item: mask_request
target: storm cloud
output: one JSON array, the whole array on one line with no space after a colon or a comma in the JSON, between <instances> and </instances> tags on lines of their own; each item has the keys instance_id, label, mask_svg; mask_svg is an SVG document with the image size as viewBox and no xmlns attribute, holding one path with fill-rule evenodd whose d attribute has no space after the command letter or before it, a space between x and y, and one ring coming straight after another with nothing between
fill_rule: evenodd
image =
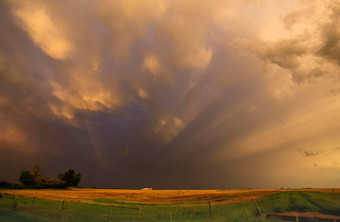
<instances>
[{"instance_id":1,"label":"storm cloud","mask_svg":"<svg viewBox=\"0 0 340 222\"><path fill-rule=\"evenodd\" d=\"M290 0L282 2L264 1L168 1L150 0L126 1L112 0L90 1L18 1L0 2L0 138L0 168L0 180L17 181L20 171L39 163L44 175L52 177L70 167L83 174L81 185L86 186L135 188L145 187L164 188L183 188L324 186L331 187L340 183L340 165L336 162L340 154L331 151L340 144L339 90L340 86L339 38L340 4L337 0L319 1ZM295 150L307 150L310 146L322 149L324 155L314 155L313 163Z\"/></svg>"},{"instance_id":2,"label":"storm cloud","mask_svg":"<svg viewBox=\"0 0 340 222\"><path fill-rule=\"evenodd\" d=\"M258 48L259 54L262 58L291 71L294 82L312 81L320 77L329 76L340 79L340 62L339 45L340 33L338 28L340 23L340 7L338 1L313 1L301 1L301 8L293 11L283 16L283 22L285 29L279 38L264 42L265 47Z\"/></svg>"}]
</instances>

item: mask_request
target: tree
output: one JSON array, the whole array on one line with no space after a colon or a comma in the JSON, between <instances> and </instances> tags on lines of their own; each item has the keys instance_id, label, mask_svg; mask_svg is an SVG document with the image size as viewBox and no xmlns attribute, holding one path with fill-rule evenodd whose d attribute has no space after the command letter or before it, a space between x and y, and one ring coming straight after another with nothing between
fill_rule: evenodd
<instances>
[{"instance_id":1,"label":"tree","mask_svg":"<svg viewBox=\"0 0 340 222\"><path fill-rule=\"evenodd\" d=\"M60 188L64 189L67 188L66 184L65 182L58 179L50 178L43 178L42 183L42 188L47 188L62 189Z\"/></svg>"},{"instance_id":2,"label":"tree","mask_svg":"<svg viewBox=\"0 0 340 222\"><path fill-rule=\"evenodd\" d=\"M81 174L79 173L75 174L74 170L72 169L67 169L69 170L64 173L58 174L58 179L66 182L66 186L78 186L79 183L81 179Z\"/></svg>"},{"instance_id":3,"label":"tree","mask_svg":"<svg viewBox=\"0 0 340 222\"><path fill-rule=\"evenodd\" d=\"M6 189L11 188L12 184L8 182L4 181L0 181L0 188L6 188L4 189L8 188Z\"/></svg>"},{"instance_id":4,"label":"tree","mask_svg":"<svg viewBox=\"0 0 340 222\"><path fill-rule=\"evenodd\" d=\"M42 179L43 177L40 172L40 167L39 165L35 165L33 169L33 174L35 181L43 180Z\"/></svg>"},{"instance_id":5,"label":"tree","mask_svg":"<svg viewBox=\"0 0 340 222\"><path fill-rule=\"evenodd\" d=\"M35 185L35 181L34 177L29 170L25 170L21 172L21 176L20 174L19 180L24 186L31 187Z\"/></svg>"},{"instance_id":6,"label":"tree","mask_svg":"<svg viewBox=\"0 0 340 222\"><path fill-rule=\"evenodd\" d=\"M43 182L44 178L40 172L40 167L39 165L35 165L33 169L33 174L35 182L35 188L42 188L43 186L44 180Z\"/></svg>"}]
</instances>

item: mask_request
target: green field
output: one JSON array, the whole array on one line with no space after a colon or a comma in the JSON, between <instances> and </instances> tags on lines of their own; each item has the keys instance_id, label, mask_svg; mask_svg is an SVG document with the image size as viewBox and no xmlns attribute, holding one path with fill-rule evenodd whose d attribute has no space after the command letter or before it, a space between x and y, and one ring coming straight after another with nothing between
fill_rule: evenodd
<instances>
[{"instance_id":1,"label":"green field","mask_svg":"<svg viewBox=\"0 0 340 222\"><path fill-rule=\"evenodd\" d=\"M257 210L253 201L247 201L222 205L212 205L212 209L213 219L211 219L208 205L184 207L184 206L172 204L140 204L136 203L130 204L104 199L92 199L96 204L91 204L75 202L66 202L62 211L62 201L56 201L40 199L35 199L33 204L33 199L20 196L13 199L13 195L7 194L2 194L0 201L0 221L12 222L13 221L28 222L33 221L77 221L81 222L92 221L101 221L105 222L112 221L171 221L171 216L173 221L267 221L280 221L276 219L266 219L257 217ZM287 191L266 196L257 200L258 203L263 213L294 211L310 211L336 215L340 215L340 193L327 193L303 191ZM111 207L110 204L136 208L134 209ZM141 207L141 217L139 213L138 207Z\"/></svg>"}]
</instances>

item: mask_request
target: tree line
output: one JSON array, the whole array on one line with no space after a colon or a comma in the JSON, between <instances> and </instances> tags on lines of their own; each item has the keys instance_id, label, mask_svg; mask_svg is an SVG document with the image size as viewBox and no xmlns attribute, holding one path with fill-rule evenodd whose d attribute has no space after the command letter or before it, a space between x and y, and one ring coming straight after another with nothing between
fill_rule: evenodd
<instances>
[{"instance_id":1,"label":"tree line","mask_svg":"<svg viewBox=\"0 0 340 222\"><path fill-rule=\"evenodd\" d=\"M74 187L78 186L81 179L81 174L79 173L76 174L73 169L68 169L66 172L57 174L57 179L44 177L40 172L40 165L35 165L32 171L28 170L22 170L19 179L19 184L13 184L6 182L0 182L0 188L12 188L16 189L21 188L31 188L35 189L54 188L64 189L71 186Z\"/></svg>"}]
</instances>

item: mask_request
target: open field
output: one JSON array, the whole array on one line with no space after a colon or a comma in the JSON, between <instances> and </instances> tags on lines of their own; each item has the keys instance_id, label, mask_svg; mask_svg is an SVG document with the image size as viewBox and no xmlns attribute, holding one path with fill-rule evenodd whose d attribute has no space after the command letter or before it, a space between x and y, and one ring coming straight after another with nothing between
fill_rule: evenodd
<instances>
[{"instance_id":1,"label":"open field","mask_svg":"<svg viewBox=\"0 0 340 222\"><path fill-rule=\"evenodd\" d=\"M94 189L74 188L66 190L29 189L15 190L2 190L0 192L12 194L17 196L32 197L51 200L59 200L88 202L94 199L103 199L112 200L120 202L131 203L158 204L188 204L193 205L205 203L210 200L216 204L223 204L244 201L258 198L279 192L290 191L314 191L328 193L340 193L340 189L235 189L205 190L136 190L114 189Z\"/></svg>"},{"instance_id":2,"label":"open field","mask_svg":"<svg viewBox=\"0 0 340 222\"><path fill-rule=\"evenodd\" d=\"M255 196L262 212L266 214L273 213L293 212L297 213L318 212L313 215L331 215L340 216L340 190L336 189L272 190L152 190L148 191L134 190L90 189L73 189L69 190L0 190L2 197L0 201L0 221L107 221L204 221L281 221L275 218L256 217L259 213L254 203L251 199ZM211 219L208 201L211 201L211 211L213 219Z\"/></svg>"},{"instance_id":3,"label":"open field","mask_svg":"<svg viewBox=\"0 0 340 222\"><path fill-rule=\"evenodd\" d=\"M13 190L4 190L1 192L12 194L17 196L21 196L33 198L33 197L52 200L63 200L72 201L91 202L92 199L103 199L112 200L120 202L131 203L158 204L188 204L192 205L204 203L208 201L216 202L216 204L222 204L249 200L253 198L257 198L278 192L282 192L282 190L277 189L255 190L208 190L136 190L114 189L78 189L74 188L69 190Z\"/></svg>"}]
</instances>

